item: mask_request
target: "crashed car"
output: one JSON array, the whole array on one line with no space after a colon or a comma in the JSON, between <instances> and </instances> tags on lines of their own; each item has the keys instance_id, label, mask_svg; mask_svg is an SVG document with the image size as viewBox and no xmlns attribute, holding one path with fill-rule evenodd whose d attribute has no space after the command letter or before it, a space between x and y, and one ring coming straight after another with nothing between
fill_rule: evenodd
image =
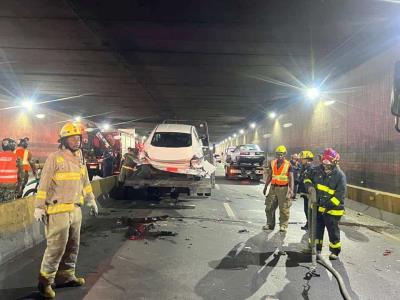
<instances>
[{"instance_id":1,"label":"crashed car","mask_svg":"<svg viewBox=\"0 0 400 300\"><path fill-rule=\"evenodd\" d=\"M159 124L152 132L144 144L144 152L145 160L153 167L159 170L174 173L191 175L203 177L212 174L215 170L215 166L205 160L204 156L203 145L196 130L195 126L180 124Z\"/></svg>"},{"instance_id":2,"label":"crashed car","mask_svg":"<svg viewBox=\"0 0 400 300\"><path fill-rule=\"evenodd\" d=\"M232 152L231 150L229 157L230 163L234 163L240 165L249 164L262 166L265 159L264 153L257 144L245 144L244 145L240 145L236 147Z\"/></svg>"}]
</instances>

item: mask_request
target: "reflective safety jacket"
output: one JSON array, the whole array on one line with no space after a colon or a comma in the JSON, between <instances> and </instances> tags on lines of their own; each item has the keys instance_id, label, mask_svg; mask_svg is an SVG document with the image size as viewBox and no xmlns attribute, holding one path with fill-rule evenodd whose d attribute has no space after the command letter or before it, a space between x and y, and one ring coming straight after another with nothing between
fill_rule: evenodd
<instances>
[{"instance_id":1,"label":"reflective safety jacket","mask_svg":"<svg viewBox=\"0 0 400 300\"><path fill-rule=\"evenodd\" d=\"M22 147L17 147L15 151L15 152L17 155L21 160L23 165L24 171L29 172L31 168L29 162L31 158L31 154L30 151Z\"/></svg>"},{"instance_id":2,"label":"reflective safety jacket","mask_svg":"<svg viewBox=\"0 0 400 300\"><path fill-rule=\"evenodd\" d=\"M330 174L326 174L321 164L320 166L313 168L312 170L304 180L304 183L307 189L311 186L315 187L318 204L318 211L321 213L325 213L336 216L342 216L344 213L344 202L346 195L346 188L347 186L346 177L342 170L340 170L337 166Z\"/></svg>"},{"instance_id":3,"label":"reflective safety jacket","mask_svg":"<svg viewBox=\"0 0 400 300\"><path fill-rule=\"evenodd\" d=\"M290 162L286 160L283 161L283 162L278 169L278 160L276 159L271 161L271 165L272 177L271 183L272 185L276 185L283 186L288 185L289 181L289 176Z\"/></svg>"},{"instance_id":4,"label":"reflective safety jacket","mask_svg":"<svg viewBox=\"0 0 400 300\"><path fill-rule=\"evenodd\" d=\"M0 152L0 185L12 185L16 186L18 182L19 177L18 176L18 159L17 155L10 151L6 151L4 152Z\"/></svg>"},{"instance_id":5,"label":"reflective safety jacket","mask_svg":"<svg viewBox=\"0 0 400 300\"><path fill-rule=\"evenodd\" d=\"M124 153L123 159L122 168L127 170L128 171L134 171L137 169L135 168L138 164L138 161L136 157L132 154L130 153L126 153L125 155Z\"/></svg>"},{"instance_id":6,"label":"reflective safety jacket","mask_svg":"<svg viewBox=\"0 0 400 300\"><path fill-rule=\"evenodd\" d=\"M87 169L81 158L82 153L78 150L75 154L68 150L59 150L48 157L43 168L41 176L35 203L35 207L45 208L48 214L54 214L72 211L75 205L83 205L84 200L89 201L94 199L92 188L88 176Z\"/></svg>"}]
</instances>

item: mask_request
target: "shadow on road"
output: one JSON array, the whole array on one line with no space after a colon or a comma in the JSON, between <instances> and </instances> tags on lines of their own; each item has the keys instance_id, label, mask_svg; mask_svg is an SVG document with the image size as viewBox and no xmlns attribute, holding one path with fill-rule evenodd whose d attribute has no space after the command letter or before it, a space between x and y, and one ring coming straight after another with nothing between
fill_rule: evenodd
<instances>
[{"instance_id":1,"label":"shadow on road","mask_svg":"<svg viewBox=\"0 0 400 300\"><path fill-rule=\"evenodd\" d=\"M306 275L309 271L311 260L310 255L303 252L304 247L308 238L307 234L303 235L299 243L293 243L283 246L285 236L276 231L269 237L263 232L252 237L244 243L239 243L220 260L210 262L209 266L213 269L199 281L195 288L195 293L204 299L247 299L257 293L260 299L316 299L325 295L325 299L340 299L339 289L334 288L338 285L335 279L330 279L327 272L322 266L317 267L320 277L307 279ZM358 299L357 295L352 291L349 278L343 264L338 260L334 265L342 275L347 287L354 299ZM274 287L271 291L265 290L264 284L270 281L269 287ZM310 290L313 284L314 289ZM259 289L264 286L264 290Z\"/></svg>"}]
</instances>

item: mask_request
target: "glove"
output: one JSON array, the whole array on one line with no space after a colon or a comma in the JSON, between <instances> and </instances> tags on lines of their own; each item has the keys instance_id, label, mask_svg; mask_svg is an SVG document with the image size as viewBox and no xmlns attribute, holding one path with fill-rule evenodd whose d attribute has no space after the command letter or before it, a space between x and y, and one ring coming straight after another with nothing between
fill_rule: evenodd
<instances>
[{"instance_id":1,"label":"glove","mask_svg":"<svg viewBox=\"0 0 400 300\"><path fill-rule=\"evenodd\" d=\"M45 209L41 208L35 208L34 213L34 218L39 222L43 222L45 224L47 223L46 214L46 213Z\"/></svg>"},{"instance_id":2,"label":"glove","mask_svg":"<svg viewBox=\"0 0 400 300\"><path fill-rule=\"evenodd\" d=\"M98 207L96 202L95 199L93 199L88 202L88 206L90 209L90 215L95 216L99 215L98 214Z\"/></svg>"},{"instance_id":3,"label":"glove","mask_svg":"<svg viewBox=\"0 0 400 300\"><path fill-rule=\"evenodd\" d=\"M288 199L292 198L293 194L293 193L289 188L286 196L287 200Z\"/></svg>"}]
</instances>

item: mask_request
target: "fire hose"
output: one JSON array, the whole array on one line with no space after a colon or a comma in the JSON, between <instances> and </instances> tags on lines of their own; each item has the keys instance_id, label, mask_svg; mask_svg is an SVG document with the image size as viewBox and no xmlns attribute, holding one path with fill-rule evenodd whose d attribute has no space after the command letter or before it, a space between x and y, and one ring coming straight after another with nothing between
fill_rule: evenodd
<instances>
[{"instance_id":1,"label":"fire hose","mask_svg":"<svg viewBox=\"0 0 400 300\"><path fill-rule=\"evenodd\" d=\"M309 197L308 216L308 220L311 220L311 226L309 226L309 235L311 246L312 264L310 270L310 276L320 276L316 274L317 262L328 270L336 279L338 283L341 295L342 295L343 299L348 300L352 300L348 292L343 279L339 273L319 254L317 253L315 240L316 238L317 214L317 205L316 190L313 188L310 189Z\"/></svg>"}]
</instances>

